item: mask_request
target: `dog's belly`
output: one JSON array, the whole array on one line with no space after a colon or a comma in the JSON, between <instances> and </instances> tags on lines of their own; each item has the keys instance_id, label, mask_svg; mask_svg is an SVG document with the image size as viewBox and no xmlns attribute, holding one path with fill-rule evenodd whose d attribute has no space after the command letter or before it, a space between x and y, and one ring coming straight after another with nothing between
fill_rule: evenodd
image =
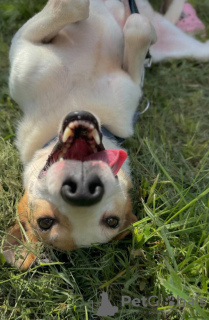
<instances>
[{"instance_id":1,"label":"dog's belly","mask_svg":"<svg viewBox=\"0 0 209 320\"><path fill-rule=\"evenodd\" d=\"M48 44L33 43L20 39L18 45L19 47L13 59L10 80L10 87L11 95L25 113L30 112L38 112L30 107L35 100L42 99L46 105L46 100L50 104L50 100L53 102L55 98L64 99L76 88L91 82L96 82L101 75L121 69L123 54L123 33L121 28L113 16L105 6L105 4L97 6L93 0L93 7L89 17L86 21L72 24L66 27ZM40 105L41 101L37 104Z\"/></svg>"}]
</instances>

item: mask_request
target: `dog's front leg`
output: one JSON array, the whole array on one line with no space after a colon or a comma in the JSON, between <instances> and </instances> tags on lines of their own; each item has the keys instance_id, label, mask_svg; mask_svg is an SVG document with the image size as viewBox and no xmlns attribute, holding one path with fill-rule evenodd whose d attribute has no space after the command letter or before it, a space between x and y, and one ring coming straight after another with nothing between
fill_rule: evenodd
<instances>
[{"instance_id":1,"label":"dog's front leg","mask_svg":"<svg viewBox=\"0 0 209 320\"><path fill-rule=\"evenodd\" d=\"M26 40L33 42L48 42L64 27L68 24L78 22L87 19L89 15L89 0L49 0L48 2L41 12L40 12L32 18L19 30L18 35L22 37Z\"/></svg>"},{"instance_id":2,"label":"dog's front leg","mask_svg":"<svg viewBox=\"0 0 209 320\"><path fill-rule=\"evenodd\" d=\"M147 53L151 44L155 43L156 39L156 33L154 28L150 22L147 18L139 14L133 14L128 18L124 27L124 43L125 47L124 50L123 69L129 74L133 81L139 85L141 84L142 75L144 67L144 61Z\"/></svg>"}]
</instances>

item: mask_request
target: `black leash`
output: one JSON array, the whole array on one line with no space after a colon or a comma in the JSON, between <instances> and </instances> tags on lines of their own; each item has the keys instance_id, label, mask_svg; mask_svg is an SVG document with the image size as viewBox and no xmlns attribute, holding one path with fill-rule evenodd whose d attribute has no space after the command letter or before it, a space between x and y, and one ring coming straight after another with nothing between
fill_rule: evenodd
<instances>
[{"instance_id":1,"label":"black leash","mask_svg":"<svg viewBox=\"0 0 209 320\"><path fill-rule=\"evenodd\" d=\"M131 13L133 14L134 13L138 13L139 15L139 13L138 9L134 0L129 0L129 4Z\"/></svg>"}]
</instances>

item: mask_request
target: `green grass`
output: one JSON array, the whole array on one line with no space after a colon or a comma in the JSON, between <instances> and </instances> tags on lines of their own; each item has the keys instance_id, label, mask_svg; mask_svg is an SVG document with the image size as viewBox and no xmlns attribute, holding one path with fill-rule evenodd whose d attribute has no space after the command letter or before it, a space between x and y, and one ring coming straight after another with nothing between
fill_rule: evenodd
<instances>
[{"instance_id":1,"label":"green grass","mask_svg":"<svg viewBox=\"0 0 209 320\"><path fill-rule=\"evenodd\" d=\"M92 319L92 299L95 311L101 300L100 293L104 290L108 292L110 301L120 308L114 319L154 319L182 320L193 319L209 319L209 298L208 294L209 278L209 234L208 230L209 202L209 80L209 63L200 63L186 60L155 65L146 73L145 94L151 102L150 110L139 119L134 137L124 143L130 152L134 188L132 192L135 213L139 219L133 231L133 236L121 242L101 245L86 249L82 249L66 254L47 248L46 253L51 262L38 264L23 273L6 264L0 255L1 270L0 275L0 311L1 319L76 319ZM21 115L16 104L10 99L7 85L8 75L8 51L11 38L16 30L32 15L41 8L43 3L30 0L0 0L0 7L0 134L0 235L3 240L7 228L15 219L17 203L23 193L21 177L22 169L18 153L14 146L15 127ZM156 295L165 298L169 296L179 297L187 300L196 296L207 299L207 306L168 307L150 308L127 306L121 307L121 295L129 295L132 299ZM209 5L207 0L199 2L193 1L201 17L209 27Z\"/></svg>"}]
</instances>

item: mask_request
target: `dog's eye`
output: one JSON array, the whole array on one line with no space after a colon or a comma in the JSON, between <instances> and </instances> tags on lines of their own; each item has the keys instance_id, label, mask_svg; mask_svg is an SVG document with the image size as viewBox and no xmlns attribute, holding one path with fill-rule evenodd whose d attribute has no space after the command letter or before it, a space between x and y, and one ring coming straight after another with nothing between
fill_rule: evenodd
<instances>
[{"instance_id":1,"label":"dog's eye","mask_svg":"<svg viewBox=\"0 0 209 320\"><path fill-rule=\"evenodd\" d=\"M108 227L113 228L113 229L118 227L119 223L119 218L115 217L111 217L104 219L104 222Z\"/></svg>"},{"instance_id":2,"label":"dog's eye","mask_svg":"<svg viewBox=\"0 0 209 320\"><path fill-rule=\"evenodd\" d=\"M52 226L54 224L55 220L51 218L39 218L41 219L37 219L39 220L37 221L40 228L40 229L45 230L49 230Z\"/></svg>"}]
</instances>

